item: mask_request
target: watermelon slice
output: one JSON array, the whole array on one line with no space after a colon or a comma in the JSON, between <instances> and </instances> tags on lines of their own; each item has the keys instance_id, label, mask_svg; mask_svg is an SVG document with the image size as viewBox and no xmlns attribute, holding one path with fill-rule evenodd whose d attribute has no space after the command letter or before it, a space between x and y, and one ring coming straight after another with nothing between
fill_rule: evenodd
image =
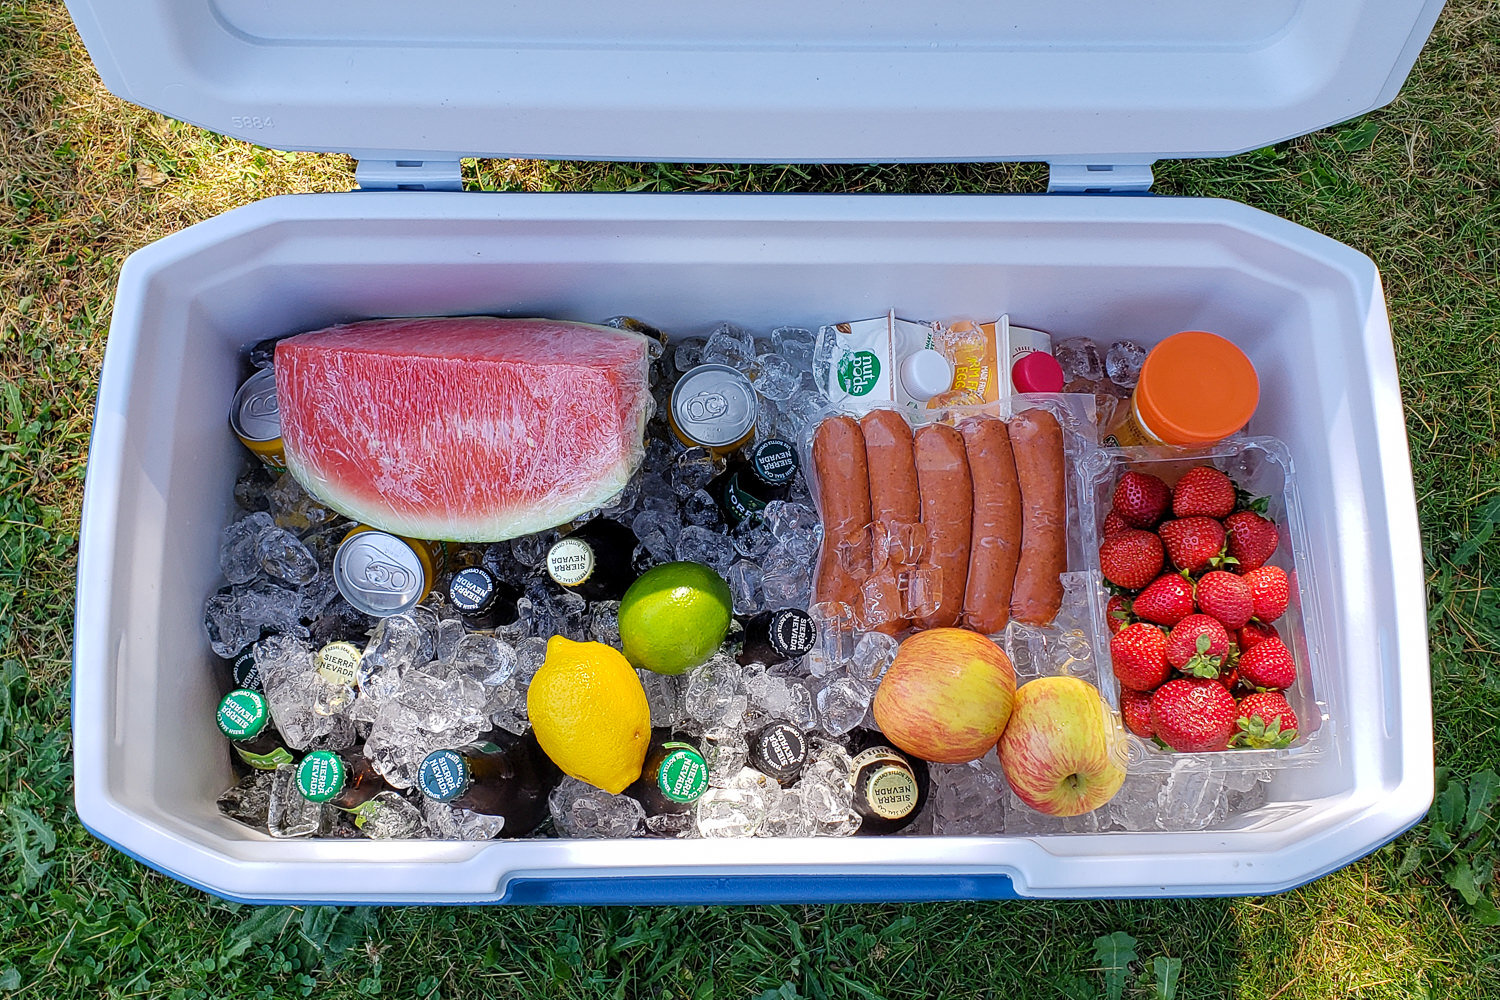
<instances>
[{"instance_id":1,"label":"watermelon slice","mask_svg":"<svg viewBox=\"0 0 1500 1000\"><path fill-rule=\"evenodd\" d=\"M341 514L377 528L410 537L470 542L503 540L558 525L600 505L624 487L644 456L643 437L651 403L648 381L648 341L638 334L585 324L536 319L467 317L377 320L331 327L287 338L276 345L275 373L287 468L303 487Z\"/></svg>"}]
</instances>

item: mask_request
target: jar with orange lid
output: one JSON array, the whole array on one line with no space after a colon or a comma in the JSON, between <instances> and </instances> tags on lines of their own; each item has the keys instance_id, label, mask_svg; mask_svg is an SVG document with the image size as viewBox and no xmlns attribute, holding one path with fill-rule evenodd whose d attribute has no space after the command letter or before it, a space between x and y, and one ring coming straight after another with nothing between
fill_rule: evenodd
<instances>
[{"instance_id":1,"label":"jar with orange lid","mask_svg":"<svg viewBox=\"0 0 1500 1000\"><path fill-rule=\"evenodd\" d=\"M1215 443L1243 429L1256 409L1260 390L1255 370L1245 353L1224 337L1202 331L1186 331L1169 336L1154 347L1144 361L1136 387L1105 441L1120 446L1157 445L1195 446Z\"/></svg>"}]
</instances>

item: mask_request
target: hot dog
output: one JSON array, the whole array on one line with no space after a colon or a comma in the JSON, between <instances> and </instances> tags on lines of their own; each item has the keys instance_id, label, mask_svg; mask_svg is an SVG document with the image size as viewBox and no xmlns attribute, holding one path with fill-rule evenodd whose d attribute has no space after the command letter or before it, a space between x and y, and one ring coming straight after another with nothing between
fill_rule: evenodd
<instances>
[{"instance_id":1,"label":"hot dog","mask_svg":"<svg viewBox=\"0 0 1500 1000\"><path fill-rule=\"evenodd\" d=\"M918 618L919 625L927 628L956 626L962 612L970 553L973 506L973 487L962 435L952 425L928 424L918 429L914 436L915 463L919 486L921 519L926 529L926 548L920 565L922 569L936 570L940 577L939 599L935 610Z\"/></svg>"},{"instance_id":2,"label":"hot dog","mask_svg":"<svg viewBox=\"0 0 1500 1000\"><path fill-rule=\"evenodd\" d=\"M974 507L970 557L964 601L965 625L981 633L992 634L1002 631L1009 619L1013 588L1021 546L1022 527L1021 498L1009 434L1004 420L983 417L966 420L960 425L973 484Z\"/></svg>"},{"instance_id":3,"label":"hot dog","mask_svg":"<svg viewBox=\"0 0 1500 1000\"><path fill-rule=\"evenodd\" d=\"M1055 416L1043 409L1030 409L1012 418L1008 427L1013 452L1022 505L1021 549L1011 603L1011 615L1017 620L1037 626L1051 623L1060 608L1062 597L1061 574L1066 571L1067 548L1063 442L1061 428Z\"/></svg>"},{"instance_id":4,"label":"hot dog","mask_svg":"<svg viewBox=\"0 0 1500 1000\"><path fill-rule=\"evenodd\" d=\"M859 424L848 416L839 416L823 419L814 432L812 458L818 485L824 534L816 571L814 595L816 601L838 601L857 609L864 573L857 578L849 569L857 571L862 565L868 573L869 553L865 530L871 518L869 481L864 440Z\"/></svg>"},{"instance_id":5,"label":"hot dog","mask_svg":"<svg viewBox=\"0 0 1500 1000\"><path fill-rule=\"evenodd\" d=\"M904 416L894 410L876 409L861 417L860 424L864 439L869 479L872 522L887 522L886 531L892 531L891 525L916 524L920 519L919 490L914 456L912 431ZM898 606L880 608L886 620L873 626L874 630L894 634L905 628L906 620L899 606L899 594L892 589L885 592L893 596L877 603ZM892 551L892 559L899 559L900 551ZM893 572L899 572L901 567L893 567Z\"/></svg>"}]
</instances>

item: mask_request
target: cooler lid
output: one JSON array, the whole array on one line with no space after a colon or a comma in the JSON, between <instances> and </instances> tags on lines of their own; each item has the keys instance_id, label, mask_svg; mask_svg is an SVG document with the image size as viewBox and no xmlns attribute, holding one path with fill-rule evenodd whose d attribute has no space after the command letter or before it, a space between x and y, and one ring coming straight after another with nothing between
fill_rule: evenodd
<instances>
[{"instance_id":1,"label":"cooler lid","mask_svg":"<svg viewBox=\"0 0 1500 1000\"><path fill-rule=\"evenodd\" d=\"M281 149L338 151L373 159L454 159L461 156L769 162L1047 160L1057 163L1145 163L1164 157L1232 154L1328 126L1387 103L1397 94L1442 6L1442 0L1167 0L1132 5L1109 0L950 0L938 4L901 0L761 0L752 4L711 4L661 0L503 0L425 3L390 0L68 0L68 7L107 87L129 101L224 134Z\"/></svg>"}]
</instances>

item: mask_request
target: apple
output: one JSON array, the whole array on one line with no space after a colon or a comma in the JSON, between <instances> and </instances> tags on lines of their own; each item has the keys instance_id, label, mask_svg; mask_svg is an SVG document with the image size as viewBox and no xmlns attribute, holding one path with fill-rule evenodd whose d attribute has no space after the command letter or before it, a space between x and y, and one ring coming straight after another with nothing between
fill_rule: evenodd
<instances>
[{"instance_id":1,"label":"apple","mask_svg":"<svg viewBox=\"0 0 1500 1000\"><path fill-rule=\"evenodd\" d=\"M1008 783L1017 796L1034 809L1053 816L1073 816L1092 811L1110 800L1119 791L1127 772L1115 751L1114 726L1108 709L1096 688L1084 681L1067 675L1036 678L1019 688L1010 720L998 743L999 758Z\"/></svg>"},{"instance_id":2,"label":"apple","mask_svg":"<svg viewBox=\"0 0 1500 1000\"><path fill-rule=\"evenodd\" d=\"M902 751L929 761L948 764L968 762L984 756L1006 728L1016 696L1014 668L1004 650L984 635L957 628L934 628L906 638L880 684L873 702L873 714L882 733Z\"/></svg>"}]
</instances>

